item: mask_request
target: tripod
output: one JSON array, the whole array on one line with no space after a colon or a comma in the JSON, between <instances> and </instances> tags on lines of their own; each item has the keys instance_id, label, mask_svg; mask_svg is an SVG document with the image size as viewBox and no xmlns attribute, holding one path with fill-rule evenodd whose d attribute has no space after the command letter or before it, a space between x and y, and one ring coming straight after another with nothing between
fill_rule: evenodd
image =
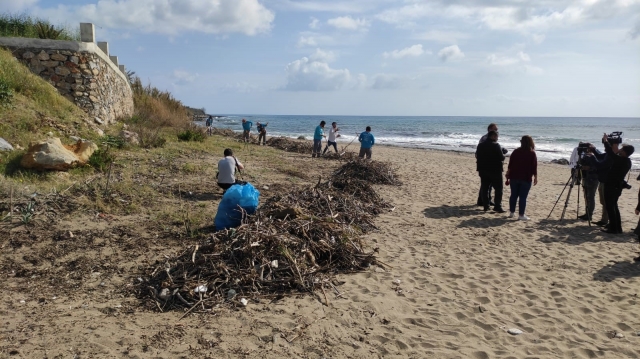
<instances>
[{"instance_id":1,"label":"tripod","mask_svg":"<svg viewBox=\"0 0 640 359\"><path fill-rule=\"evenodd\" d=\"M569 203L572 190L575 184L578 184L578 199L577 204L576 215L579 219L580 195L580 185L582 178L582 172L581 167L583 167L579 165L572 171L571 175L557 199L547 218L548 219L551 215L556 206L562 197L565 190L569 187L560 220L564 219ZM587 209L587 217L589 226L591 226L591 215L588 207Z\"/></svg>"}]
</instances>

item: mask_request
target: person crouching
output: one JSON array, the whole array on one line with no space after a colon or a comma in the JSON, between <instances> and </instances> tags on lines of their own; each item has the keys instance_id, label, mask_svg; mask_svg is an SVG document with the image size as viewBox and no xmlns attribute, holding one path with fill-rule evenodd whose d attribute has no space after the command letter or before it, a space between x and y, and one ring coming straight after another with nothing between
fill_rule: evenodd
<instances>
[{"instance_id":1,"label":"person crouching","mask_svg":"<svg viewBox=\"0 0 640 359\"><path fill-rule=\"evenodd\" d=\"M239 171L243 170L244 168L243 164L233 155L233 151L230 149L224 149L224 155L225 157L218 162L218 171L217 178L218 186L223 189L223 194L234 184L238 183L238 181L235 177L236 169Z\"/></svg>"}]
</instances>

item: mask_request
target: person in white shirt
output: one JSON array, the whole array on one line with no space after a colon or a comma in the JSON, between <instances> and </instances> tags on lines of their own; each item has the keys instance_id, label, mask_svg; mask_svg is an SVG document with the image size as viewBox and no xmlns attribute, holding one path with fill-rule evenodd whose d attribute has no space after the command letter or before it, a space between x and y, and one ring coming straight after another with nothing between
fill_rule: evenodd
<instances>
[{"instance_id":1,"label":"person in white shirt","mask_svg":"<svg viewBox=\"0 0 640 359\"><path fill-rule=\"evenodd\" d=\"M339 129L336 122L332 122L332 126L329 130L329 134L327 140L327 144L324 150L323 151L323 156L329 148L331 146L333 146L336 153L338 153L337 146L336 138L340 136L338 133Z\"/></svg>"},{"instance_id":2,"label":"person in white shirt","mask_svg":"<svg viewBox=\"0 0 640 359\"><path fill-rule=\"evenodd\" d=\"M219 186L224 190L223 193L233 185L238 182L235 177L236 168L239 171L244 169L243 164L233 155L233 151L230 149L224 149L224 155L225 157L218 162L218 168L217 181Z\"/></svg>"}]
</instances>

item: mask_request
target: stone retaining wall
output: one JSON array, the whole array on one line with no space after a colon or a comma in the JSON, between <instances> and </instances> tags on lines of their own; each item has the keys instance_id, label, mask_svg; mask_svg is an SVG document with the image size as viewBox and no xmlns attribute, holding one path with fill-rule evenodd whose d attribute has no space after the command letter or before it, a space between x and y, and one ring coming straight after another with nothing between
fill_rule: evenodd
<instances>
[{"instance_id":1,"label":"stone retaining wall","mask_svg":"<svg viewBox=\"0 0 640 359\"><path fill-rule=\"evenodd\" d=\"M110 124L123 117L129 117L134 113L133 94L127 77L95 43L88 43L54 40L49 40L18 38L0 38L0 46L9 49L18 60L28 67L31 71L44 79L57 89L61 94L93 117L97 117L96 122Z\"/></svg>"}]
</instances>

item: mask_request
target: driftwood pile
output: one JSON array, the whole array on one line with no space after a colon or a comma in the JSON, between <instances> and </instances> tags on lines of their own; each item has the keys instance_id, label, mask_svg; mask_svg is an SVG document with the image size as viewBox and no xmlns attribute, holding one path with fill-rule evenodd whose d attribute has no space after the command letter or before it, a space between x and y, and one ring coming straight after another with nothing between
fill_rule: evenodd
<instances>
[{"instance_id":1,"label":"driftwood pile","mask_svg":"<svg viewBox=\"0 0 640 359\"><path fill-rule=\"evenodd\" d=\"M283 150L287 152L291 152L307 154L311 154L313 149L312 145L309 141L305 141L295 140L285 137L272 137L267 140L267 145L275 148Z\"/></svg>"},{"instance_id":2,"label":"driftwood pile","mask_svg":"<svg viewBox=\"0 0 640 359\"><path fill-rule=\"evenodd\" d=\"M271 198L253 215L247 216L240 227L214 233L200 244L186 248L181 254L147 269L148 277L138 279L137 294L162 311L181 308L203 311L224 303L242 306L252 300L257 302L262 299L277 298L287 294L322 293L324 301L328 301L325 289L341 296L334 278L335 274L361 271L373 264L384 265L375 256L376 249L368 250L362 235L375 229L374 216L390 207L366 181L350 178L347 168L355 165L348 162L338 170L335 178L312 187L294 189ZM375 173L394 173L386 163L378 162L361 163L356 166L376 167Z\"/></svg>"}]
</instances>

